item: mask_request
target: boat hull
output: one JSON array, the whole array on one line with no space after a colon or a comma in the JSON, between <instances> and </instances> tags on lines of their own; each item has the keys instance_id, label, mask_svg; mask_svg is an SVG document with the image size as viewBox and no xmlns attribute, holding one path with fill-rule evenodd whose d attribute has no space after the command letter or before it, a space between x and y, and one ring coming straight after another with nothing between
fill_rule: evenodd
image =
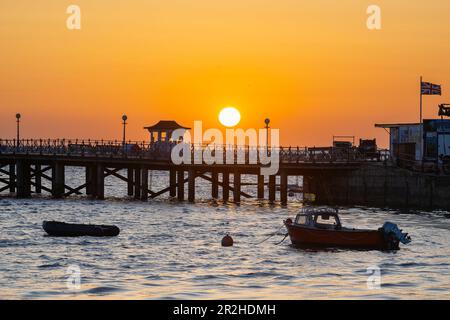
<instances>
[{"instance_id":1,"label":"boat hull","mask_svg":"<svg viewBox=\"0 0 450 320\"><path fill-rule=\"evenodd\" d=\"M355 229L337 230L327 230L292 224L286 224L292 244L297 247L336 247L361 249L376 250L387 250L398 249L398 242L392 242L392 239L386 239L385 235L381 231L375 230L359 230Z\"/></svg>"},{"instance_id":2,"label":"boat hull","mask_svg":"<svg viewBox=\"0 0 450 320\"><path fill-rule=\"evenodd\" d=\"M120 229L116 226L110 225L98 225L76 224L71 224L62 222L52 221L44 221L42 226L49 236L68 237L90 236L97 237L109 237L116 236L120 233Z\"/></svg>"}]
</instances>

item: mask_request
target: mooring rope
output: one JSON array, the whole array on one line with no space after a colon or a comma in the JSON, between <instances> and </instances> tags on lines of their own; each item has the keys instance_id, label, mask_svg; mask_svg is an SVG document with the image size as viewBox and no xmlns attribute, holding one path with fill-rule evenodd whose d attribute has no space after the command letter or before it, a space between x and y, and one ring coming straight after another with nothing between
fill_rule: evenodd
<instances>
[{"instance_id":1,"label":"mooring rope","mask_svg":"<svg viewBox=\"0 0 450 320\"><path fill-rule=\"evenodd\" d=\"M279 233L279 231L284 227L284 223L280 228L277 229L274 233L270 234L270 236L259 242L254 245L257 245L261 244L263 243ZM286 234L284 239L282 240L283 242L287 235L287 234Z\"/></svg>"},{"instance_id":2,"label":"mooring rope","mask_svg":"<svg viewBox=\"0 0 450 320\"><path fill-rule=\"evenodd\" d=\"M277 245L278 245L282 243L282 241L283 243L286 238L287 238L288 234L287 232L284 237L280 242L274 244Z\"/></svg>"}]
</instances>

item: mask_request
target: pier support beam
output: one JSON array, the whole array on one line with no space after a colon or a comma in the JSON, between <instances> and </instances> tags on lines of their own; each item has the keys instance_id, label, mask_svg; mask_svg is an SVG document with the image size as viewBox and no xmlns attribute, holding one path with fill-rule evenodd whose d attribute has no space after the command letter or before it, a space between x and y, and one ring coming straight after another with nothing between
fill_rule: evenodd
<instances>
[{"instance_id":1,"label":"pier support beam","mask_svg":"<svg viewBox=\"0 0 450 320\"><path fill-rule=\"evenodd\" d=\"M15 164L10 164L9 167L9 191L12 193L16 192L16 168Z\"/></svg>"},{"instance_id":2,"label":"pier support beam","mask_svg":"<svg viewBox=\"0 0 450 320\"><path fill-rule=\"evenodd\" d=\"M241 189L241 175L239 172L235 171L233 174L233 188L234 186L233 195L233 199L235 203L240 203Z\"/></svg>"},{"instance_id":3,"label":"pier support beam","mask_svg":"<svg viewBox=\"0 0 450 320\"><path fill-rule=\"evenodd\" d=\"M211 172L212 184L212 188L211 192L213 200L218 198L219 191L218 180L218 175L217 171L213 171Z\"/></svg>"},{"instance_id":4,"label":"pier support beam","mask_svg":"<svg viewBox=\"0 0 450 320\"><path fill-rule=\"evenodd\" d=\"M171 169L170 168L169 175L169 181L170 189L169 193L170 197L175 197L176 195L177 172L175 170Z\"/></svg>"},{"instance_id":5,"label":"pier support beam","mask_svg":"<svg viewBox=\"0 0 450 320\"><path fill-rule=\"evenodd\" d=\"M222 186L223 184L222 191L223 201L226 202L229 200L229 173L227 172L223 172L222 175Z\"/></svg>"},{"instance_id":6,"label":"pier support beam","mask_svg":"<svg viewBox=\"0 0 450 320\"><path fill-rule=\"evenodd\" d=\"M87 185L86 186L86 194L91 196L94 198L96 197L97 183L97 166L93 165L92 165L86 167L86 181Z\"/></svg>"},{"instance_id":7,"label":"pier support beam","mask_svg":"<svg viewBox=\"0 0 450 320\"><path fill-rule=\"evenodd\" d=\"M178 172L177 170L177 199L180 201L184 201L184 172L183 170L179 170Z\"/></svg>"},{"instance_id":8,"label":"pier support beam","mask_svg":"<svg viewBox=\"0 0 450 320\"><path fill-rule=\"evenodd\" d=\"M194 169L189 169L188 172L188 201L190 202L194 202L195 200L195 181L196 173Z\"/></svg>"},{"instance_id":9,"label":"pier support beam","mask_svg":"<svg viewBox=\"0 0 450 320\"><path fill-rule=\"evenodd\" d=\"M128 196L133 196L134 190L133 191L134 185L134 181L133 170L132 168L128 168L127 171L127 192Z\"/></svg>"},{"instance_id":10,"label":"pier support beam","mask_svg":"<svg viewBox=\"0 0 450 320\"><path fill-rule=\"evenodd\" d=\"M286 172L287 171L281 171L280 176L280 195L281 205L285 206L286 204L287 206L288 194L287 190L288 188L288 176Z\"/></svg>"},{"instance_id":11,"label":"pier support beam","mask_svg":"<svg viewBox=\"0 0 450 320\"><path fill-rule=\"evenodd\" d=\"M96 194L96 198L100 200L103 200L104 198L104 183L105 177L104 170L104 166L100 164L101 165L97 165L97 178Z\"/></svg>"},{"instance_id":12,"label":"pier support beam","mask_svg":"<svg viewBox=\"0 0 450 320\"><path fill-rule=\"evenodd\" d=\"M85 175L86 191L86 195L91 195L92 193L91 175L91 168L90 166L86 166L85 169Z\"/></svg>"},{"instance_id":13,"label":"pier support beam","mask_svg":"<svg viewBox=\"0 0 450 320\"><path fill-rule=\"evenodd\" d=\"M63 197L65 190L65 170L64 166L61 162L57 162L53 165L52 170L52 196L55 198L59 198Z\"/></svg>"},{"instance_id":14,"label":"pier support beam","mask_svg":"<svg viewBox=\"0 0 450 320\"><path fill-rule=\"evenodd\" d=\"M274 175L270 175L269 178L269 182L268 186L269 192L269 202L273 203L274 202L275 202L276 184L276 176Z\"/></svg>"},{"instance_id":15,"label":"pier support beam","mask_svg":"<svg viewBox=\"0 0 450 320\"><path fill-rule=\"evenodd\" d=\"M42 178L41 169L42 169L40 164L36 164L35 167L35 173L34 171L35 179L35 192L39 194L42 192Z\"/></svg>"},{"instance_id":16,"label":"pier support beam","mask_svg":"<svg viewBox=\"0 0 450 320\"><path fill-rule=\"evenodd\" d=\"M264 199L264 176L262 175L258 175L257 182L257 195L258 199Z\"/></svg>"},{"instance_id":17,"label":"pier support beam","mask_svg":"<svg viewBox=\"0 0 450 320\"><path fill-rule=\"evenodd\" d=\"M31 183L30 164L24 161L18 161L17 164L17 173L16 177L17 187L17 192L16 196L19 198L26 198L31 196Z\"/></svg>"},{"instance_id":18,"label":"pier support beam","mask_svg":"<svg viewBox=\"0 0 450 320\"><path fill-rule=\"evenodd\" d=\"M92 193L92 169L90 166L86 166L85 168L85 172L86 178L85 177L86 185L86 193L87 195L91 195Z\"/></svg>"},{"instance_id":19,"label":"pier support beam","mask_svg":"<svg viewBox=\"0 0 450 320\"><path fill-rule=\"evenodd\" d=\"M141 169L139 168L135 168L134 171L134 198L136 199L140 199L141 195Z\"/></svg>"},{"instance_id":20,"label":"pier support beam","mask_svg":"<svg viewBox=\"0 0 450 320\"><path fill-rule=\"evenodd\" d=\"M141 171L141 200L143 201L147 201L148 199L148 173L149 173L147 168L142 168Z\"/></svg>"}]
</instances>

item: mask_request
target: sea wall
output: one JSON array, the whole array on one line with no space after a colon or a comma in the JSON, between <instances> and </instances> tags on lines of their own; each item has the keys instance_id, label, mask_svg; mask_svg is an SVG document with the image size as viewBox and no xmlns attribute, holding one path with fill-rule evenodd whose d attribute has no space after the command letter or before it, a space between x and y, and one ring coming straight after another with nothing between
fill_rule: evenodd
<instances>
[{"instance_id":1,"label":"sea wall","mask_svg":"<svg viewBox=\"0 0 450 320\"><path fill-rule=\"evenodd\" d=\"M321 204L336 205L362 205L380 207L393 207L450 210L450 176L439 176L411 171L386 164L379 163L375 164L367 164L354 171L342 172L325 175L308 177L308 191L316 194L316 201Z\"/></svg>"}]
</instances>

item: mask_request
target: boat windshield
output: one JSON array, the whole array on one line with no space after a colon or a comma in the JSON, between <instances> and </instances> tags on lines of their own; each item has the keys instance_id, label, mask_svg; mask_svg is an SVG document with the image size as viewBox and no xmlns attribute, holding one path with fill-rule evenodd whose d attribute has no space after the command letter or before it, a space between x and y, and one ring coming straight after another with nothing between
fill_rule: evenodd
<instances>
[{"instance_id":1,"label":"boat windshield","mask_svg":"<svg viewBox=\"0 0 450 320\"><path fill-rule=\"evenodd\" d=\"M306 225L308 224L308 215L302 214L298 214L296 217L295 223L297 224Z\"/></svg>"},{"instance_id":2,"label":"boat windshield","mask_svg":"<svg viewBox=\"0 0 450 320\"><path fill-rule=\"evenodd\" d=\"M335 214L330 214L324 213L326 214L316 214L314 217L314 225L319 228L330 229L330 228L335 229L340 228L341 226L340 221L337 215Z\"/></svg>"},{"instance_id":3,"label":"boat windshield","mask_svg":"<svg viewBox=\"0 0 450 320\"><path fill-rule=\"evenodd\" d=\"M326 207L305 207L301 209L299 214L297 214L295 221L296 224L314 226L318 228L329 229L340 229L341 225L338 215L338 210L334 208Z\"/></svg>"}]
</instances>

